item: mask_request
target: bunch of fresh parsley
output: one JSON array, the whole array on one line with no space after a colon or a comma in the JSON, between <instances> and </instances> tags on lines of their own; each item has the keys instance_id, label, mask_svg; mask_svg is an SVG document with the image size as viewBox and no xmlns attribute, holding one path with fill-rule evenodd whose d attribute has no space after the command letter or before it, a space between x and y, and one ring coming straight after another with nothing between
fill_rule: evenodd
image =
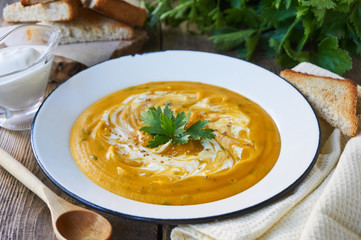
<instances>
[{"instance_id":1,"label":"bunch of fresh parsley","mask_svg":"<svg viewBox=\"0 0 361 240\"><path fill-rule=\"evenodd\" d=\"M141 112L141 118L142 122L145 126L139 129L142 131L151 135L153 139L147 143L149 143L147 147L153 148L171 141L172 144L185 144L190 140L211 139L215 138L214 130L209 128L205 129L203 128L210 122L207 120L199 120L189 127L190 128L184 129L189 120L191 114L190 110L186 115L185 112L178 113L174 117L174 112L167 106L164 107L164 113L159 105L157 108L153 107L150 108L146 111Z\"/></svg>"},{"instance_id":2,"label":"bunch of fresh parsley","mask_svg":"<svg viewBox=\"0 0 361 240\"><path fill-rule=\"evenodd\" d=\"M160 22L173 26L177 26L184 21L189 25L196 25L200 33L211 34L210 38L214 43L216 49L221 51L236 50L240 58L250 60L257 50L264 52L270 57L277 57L277 63L284 67L291 67L302 61L308 61L330 70L338 74L342 74L352 68L352 57L361 58L361 0L355 0L231 0L154 0L147 4L147 8L150 14L149 24L153 26Z\"/></svg>"}]
</instances>

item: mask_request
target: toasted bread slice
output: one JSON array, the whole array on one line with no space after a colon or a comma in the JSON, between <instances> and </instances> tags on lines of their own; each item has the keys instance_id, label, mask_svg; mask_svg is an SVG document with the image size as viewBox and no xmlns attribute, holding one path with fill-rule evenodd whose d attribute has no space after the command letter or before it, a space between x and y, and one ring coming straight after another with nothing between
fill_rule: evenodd
<instances>
[{"instance_id":1,"label":"toasted bread slice","mask_svg":"<svg viewBox=\"0 0 361 240\"><path fill-rule=\"evenodd\" d=\"M51 2L42 4L38 4L29 6L23 6L20 1L6 6L3 10L3 17L6 22L28 22L51 21L70 21L74 19L78 16L81 5L79 0L60 0L62 1Z\"/></svg>"},{"instance_id":2,"label":"toasted bread slice","mask_svg":"<svg viewBox=\"0 0 361 240\"><path fill-rule=\"evenodd\" d=\"M358 120L356 116L357 96L357 84L348 79L337 79L328 77L318 76L298 72L288 69L286 69L279 74L281 76L297 88L308 100L318 114L333 126L340 129L343 134L351 137L356 134Z\"/></svg>"},{"instance_id":3,"label":"toasted bread slice","mask_svg":"<svg viewBox=\"0 0 361 240\"><path fill-rule=\"evenodd\" d=\"M55 0L20 0L21 4L24 6L28 6L37 4L42 3L42 4L54 1L57 1Z\"/></svg>"},{"instance_id":4,"label":"toasted bread slice","mask_svg":"<svg viewBox=\"0 0 361 240\"><path fill-rule=\"evenodd\" d=\"M146 10L140 6L139 1L138 2L134 0L130 1L112 0L82 0L83 6L90 8L103 14L111 18L127 24L138 26L143 26L146 19Z\"/></svg>"},{"instance_id":5,"label":"toasted bread slice","mask_svg":"<svg viewBox=\"0 0 361 240\"><path fill-rule=\"evenodd\" d=\"M79 16L75 20L67 22L41 22L44 24L54 26L58 28L61 32L62 38L61 36L60 44L76 43L81 42L99 41L120 40L128 40L134 38L134 29L127 25L106 17L98 13L86 8L81 8ZM27 31L28 36L26 37L31 38L32 33L36 35L35 29L34 31Z\"/></svg>"}]
</instances>

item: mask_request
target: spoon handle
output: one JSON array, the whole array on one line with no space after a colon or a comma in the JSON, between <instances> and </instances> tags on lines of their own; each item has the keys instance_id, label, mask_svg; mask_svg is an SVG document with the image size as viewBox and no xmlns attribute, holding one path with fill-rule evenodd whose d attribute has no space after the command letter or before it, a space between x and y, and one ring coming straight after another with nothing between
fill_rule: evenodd
<instances>
[{"instance_id":1,"label":"spoon handle","mask_svg":"<svg viewBox=\"0 0 361 240\"><path fill-rule=\"evenodd\" d=\"M1 148L0 149L0 165L23 184L38 196L47 204L49 204L49 194L54 195L56 195L46 186L34 175L26 168L19 162Z\"/></svg>"}]
</instances>

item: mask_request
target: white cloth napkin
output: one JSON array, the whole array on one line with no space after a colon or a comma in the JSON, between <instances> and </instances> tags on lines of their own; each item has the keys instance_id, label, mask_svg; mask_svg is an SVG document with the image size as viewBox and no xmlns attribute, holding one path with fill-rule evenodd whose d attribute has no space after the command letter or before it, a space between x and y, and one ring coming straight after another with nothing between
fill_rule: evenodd
<instances>
[{"instance_id":1,"label":"white cloth napkin","mask_svg":"<svg viewBox=\"0 0 361 240\"><path fill-rule=\"evenodd\" d=\"M329 240L350 239L361 239L361 133L349 140L344 137L338 129L334 129L324 121L320 120L322 136L322 145L321 152L314 167L304 181L289 195L257 211L238 217L221 221L202 224L180 225L172 230L171 239L175 240L186 239L225 239L229 240L236 239L275 239L279 240L308 239L325 239ZM342 78L332 73L309 63L301 63L293 70L312 74Z\"/></svg>"}]
</instances>

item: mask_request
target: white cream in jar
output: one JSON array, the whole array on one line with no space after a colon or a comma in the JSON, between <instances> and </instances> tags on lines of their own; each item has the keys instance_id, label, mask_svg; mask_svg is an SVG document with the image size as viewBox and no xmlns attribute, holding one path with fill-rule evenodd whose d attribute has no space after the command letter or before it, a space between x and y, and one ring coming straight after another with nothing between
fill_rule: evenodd
<instances>
[{"instance_id":1,"label":"white cream in jar","mask_svg":"<svg viewBox=\"0 0 361 240\"><path fill-rule=\"evenodd\" d=\"M9 47L0 49L0 106L13 111L23 110L28 108L41 101L47 84L51 69L52 61L45 61L38 62L42 55L46 49L46 47L38 46L17 46L15 47ZM22 70L17 73L13 73L14 71L18 71ZM10 73L14 74L6 75Z\"/></svg>"}]
</instances>

